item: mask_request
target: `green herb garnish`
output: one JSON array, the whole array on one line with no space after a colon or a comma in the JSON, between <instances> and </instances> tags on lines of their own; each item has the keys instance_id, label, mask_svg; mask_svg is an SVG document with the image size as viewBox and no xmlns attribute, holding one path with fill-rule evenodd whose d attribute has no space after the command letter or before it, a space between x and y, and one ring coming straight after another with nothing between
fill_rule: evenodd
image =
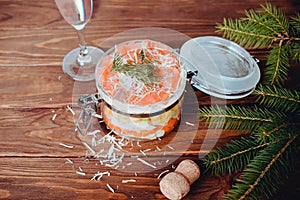
<instances>
[{"instance_id":1,"label":"green herb garnish","mask_svg":"<svg viewBox=\"0 0 300 200\"><path fill-rule=\"evenodd\" d=\"M144 85L150 86L154 83L158 81L160 77L158 74L158 68L155 64L156 61L153 61L148 58L146 54L142 49L141 51L137 53L137 58L138 58L137 62L127 63L129 62L124 62L124 60L120 54L115 54L113 62L113 66L111 70L112 72L116 72L123 73L132 77L144 83L146 84Z\"/></svg>"}]
</instances>

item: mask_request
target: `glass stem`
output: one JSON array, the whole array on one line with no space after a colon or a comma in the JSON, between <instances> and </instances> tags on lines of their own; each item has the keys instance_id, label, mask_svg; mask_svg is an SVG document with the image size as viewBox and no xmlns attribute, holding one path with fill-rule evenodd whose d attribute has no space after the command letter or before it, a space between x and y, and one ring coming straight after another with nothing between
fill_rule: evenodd
<instances>
[{"instance_id":1,"label":"glass stem","mask_svg":"<svg viewBox=\"0 0 300 200\"><path fill-rule=\"evenodd\" d=\"M89 53L87 48L86 43L83 32L83 29L79 30L77 30L77 33L79 41L79 45L80 49L79 54L77 59L77 63L78 62L80 66L84 66L84 64L92 62L91 61L91 56L87 53Z\"/></svg>"}]
</instances>

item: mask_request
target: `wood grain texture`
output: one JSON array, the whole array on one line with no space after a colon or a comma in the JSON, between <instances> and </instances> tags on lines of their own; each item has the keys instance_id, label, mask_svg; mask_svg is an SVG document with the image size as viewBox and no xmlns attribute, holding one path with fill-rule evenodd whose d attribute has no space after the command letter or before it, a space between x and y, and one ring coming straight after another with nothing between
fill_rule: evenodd
<instances>
[{"instance_id":1,"label":"wood grain texture","mask_svg":"<svg viewBox=\"0 0 300 200\"><path fill-rule=\"evenodd\" d=\"M185 125L183 120L183 129L175 136L171 134L161 141L144 142L140 148L135 142L134 148L128 148L124 161L117 171L100 164L99 159L86 158L87 150L82 143L82 139L75 130L74 117L67 107L73 104L73 93L74 81L64 74L61 69L61 61L66 53L77 46L77 38L75 30L63 20L53 1L33 0L29 1L19 0L0 0L0 141L0 199L150 199L165 199L158 187L159 180L158 175L165 170L172 171L182 159L193 159L201 166L199 159L213 148L223 145L230 140L242 136L238 132L222 130L208 133L207 127L201 122L192 138L186 137L193 134L193 127ZM106 39L118 33L136 28L151 27L162 27L178 31L189 37L196 37L210 35L217 35L215 27L216 23L221 23L224 17L244 17L244 10L257 8L265 1L257 0L248 0L244 1L234 0L225 1L221 0L165 0L161 1L117 0L94 0L95 9L92 18L85 31L88 44L100 47ZM204 175L193 184L190 192L185 199L208 199L219 200L232 184L233 176L219 177L212 177ZM299 166L296 172L288 179L275 199L297 199L299 195ZM271 0L270 2L283 10L287 15L291 15L300 10L300 2L295 0ZM293 66L288 86L294 88L299 82L299 66ZM196 90L197 103L200 107L211 104L211 97ZM256 50L248 49L251 54L262 60L260 66L262 70L268 49ZM254 95L243 99L226 101L230 104L249 105L255 101ZM104 176L100 182L90 180L97 171L111 171L111 176ZM144 165L131 155L138 155L158 167L153 169ZM140 149L152 149L145 158L140 153ZM122 183L122 180L135 179L134 183ZM85 177L75 173L81 169L85 172ZM107 186L107 182L115 189L115 193L111 192ZM73 148L64 147L61 143L72 146ZM214 103L223 103L215 98ZM186 106L191 106L194 102L188 102ZM170 149L167 145L173 145L174 149ZM157 146L164 150L158 152ZM72 165L66 159L73 160Z\"/></svg>"}]
</instances>

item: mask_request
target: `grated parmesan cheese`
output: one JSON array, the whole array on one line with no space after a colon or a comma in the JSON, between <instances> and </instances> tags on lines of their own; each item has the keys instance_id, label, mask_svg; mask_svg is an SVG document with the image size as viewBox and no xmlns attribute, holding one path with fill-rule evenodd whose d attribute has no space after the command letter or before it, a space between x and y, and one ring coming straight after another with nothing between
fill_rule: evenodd
<instances>
[{"instance_id":1,"label":"grated parmesan cheese","mask_svg":"<svg viewBox=\"0 0 300 200\"><path fill-rule=\"evenodd\" d=\"M68 104L67 109L73 114L71 115L75 115L75 112Z\"/></svg>"},{"instance_id":2,"label":"grated parmesan cheese","mask_svg":"<svg viewBox=\"0 0 300 200\"><path fill-rule=\"evenodd\" d=\"M91 180L100 181L101 178L105 175L110 176L110 172L109 171L101 172L98 171L98 172L94 174L94 175L91 179Z\"/></svg>"},{"instance_id":3,"label":"grated parmesan cheese","mask_svg":"<svg viewBox=\"0 0 300 200\"><path fill-rule=\"evenodd\" d=\"M107 183L106 185L111 192L114 193L115 193L114 189L110 186L111 185Z\"/></svg>"},{"instance_id":4,"label":"grated parmesan cheese","mask_svg":"<svg viewBox=\"0 0 300 200\"><path fill-rule=\"evenodd\" d=\"M76 175L77 174L84 176L86 175L86 173L81 171L76 171Z\"/></svg>"},{"instance_id":5,"label":"grated parmesan cheese","mask_svg":"<svg viewBox=\"0 0 300 200\"><path fill-rule=\"evenodd\" d=\"M135 182L137 181L134 179L129 179L127 180L122 180L122 183Z\"/></svg>"},{"instance_id":6,"label":"grated parmesan cheese","mask_svg":"<svg viewBox=\"0 0 300 200\"><path fill-rule=\"evenodd\" d=\"M163 174L164 176L164 174L169 172L169 170L166 170L162 172L158 175L157 179L160 179Z\"/></svg>"},{"instance_id":7,"label":"grated parmesan cheese","mask_svg":"<svg viewBox=\"0 0 300 200\"><path fill-rule=\"evenodd\" d=\"M63 143L60 143L58 144L64 147L69 148L71 149L75 147L72 145L68 145Z\"/></svg>"},{"instance_id":8,"label":"grated parmesan cheese","mask_svg":"<svg viewBox=\"0 0 300 200\"><path fill-rule=\"evenodd\" d=\"M187 124L185 125L195 126L195 124L188 122L184 122Z\"/></svg>"},{"instance_id":9,"label":"grated parmesan cheese","mask_svg":"<svg viewBox=\"0 0 300 200\"><path fill-rule=\"evenodd\" d=\"M137 160L148 166L153 168L156 169L157 167L144 160L140 158L137 158Z\"/></svg>"},{"instance_id":10,"label":"grated parmesan cheese","mask_svg":"<svg viewBox=\"0 0 300 200\"><path fill-rule=\"evenodd\" d=\"M142 156L147 156L143 150L140 150L140 152L144 155Z\"/></svg>"},{"instance_id":11,"label":"grated parmesan cheese","mask_svg":"<svg viewBox=\"0 0 300 200\"><path fill-rule=\"evenodd\" d=\"M57 116L56 112L52 117L52 121L54 121L56 118Z\"/></svg>"},{"instance_id":12,"label":"grated parmesan cheese","mask_svg":"<svg viewBox=\"0 0 300 200\"><path fill-rule=\"evenodd\" d=\"M84 146L94 155L97 153L85 142L83 142Z\"/></svg>"},{"instance_id":13,"label":"grated parmesan cheese","mask_svg":"<svg viewBox=\"0 0 300 200\"><path fill-rule=\"evenodd\" d=\"M102 115L95 113L92 115L97 118L102 119Z\"/></svg>"},{"instance_id":14,"label":"grated parmesan cheese","mask_svg":"<svg viewBox=\"0 0 300 200\"><path fill-rule=\"evenodd\" d=\"M66 163L74 164L72 163L74 163L71 159L67 158L66 159Z\"/></svg>"}]
</instances>

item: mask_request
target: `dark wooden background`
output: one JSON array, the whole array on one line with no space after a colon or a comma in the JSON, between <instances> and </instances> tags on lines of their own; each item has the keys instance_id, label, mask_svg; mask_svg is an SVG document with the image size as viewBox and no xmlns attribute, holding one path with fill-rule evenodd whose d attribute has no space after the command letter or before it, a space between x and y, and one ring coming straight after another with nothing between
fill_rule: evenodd
<instances>
[{"instance_id":1,"label":"dark wooden background","mask_svg":"<svg viewBox=\"0 0 300 200\"><path fill-rule=\"evenodd\" d=\"M89 180L94 173L111 169L95 164L98 159L91 159L87 165L84 158L86 150L74 131L73 115L66 107L72 104L72 94L74 81L62 73L61 62L66 53L77 46L77 37L73 28L63 20L55 5L54 0L33 0L29 1L21 0L0 0L0 155L0 199L165 199L159 190L157 175L165 169L172 169L172 165L176 166L182 159L189 158L198 162L199 149L207 131L206 127L201 123L192 144L184 152L176 151L166 157L179 157L163 169L147 173L142 173L137 176L113 169L110 177L104 177L103 181L97 182ZM95 46L115 34L135 28L150 27L161 27L175 30L192 37L215 35L215 23L222 22L224 17L230 17L235 18L244 16L244 10L259 8L259 4L263 4L264 0L153 0L149 1L131 0L94 0L95 7L93 17L85 31L87 42ZM202 177L192 186L191 191L185 199L222 199L222 195L229 189L232 177L211 177L207 175ZM290 177L281 188L275 199L299 199L299 166L296 171ZM296 0L273 0L269 1L284 11L287 15L291 15L300 10L300 2ZM239 137L239 133L232 131L223 131L215 147L222 145L233 138ZM210 96L196 90L199 106L210 105ZM289 86L293 87L294 82L299 80L299 69L292 68ZM254 97L250 96L243 99L227 101L236 104L253 104ZM264 61L267 50L249 50L252 54ZM84 168L87 175L83 176L74 173L80 167ZM120 180L134 178L138 182L122 184ZM59 143L74 145L73 149L62 147ZM115 189L115 193L110 192L107 187L107 182ZM65 163L67 158L72 159L74 164ZM52 120L54 113L56 118Z\"/></svg>"}]
</instances>

